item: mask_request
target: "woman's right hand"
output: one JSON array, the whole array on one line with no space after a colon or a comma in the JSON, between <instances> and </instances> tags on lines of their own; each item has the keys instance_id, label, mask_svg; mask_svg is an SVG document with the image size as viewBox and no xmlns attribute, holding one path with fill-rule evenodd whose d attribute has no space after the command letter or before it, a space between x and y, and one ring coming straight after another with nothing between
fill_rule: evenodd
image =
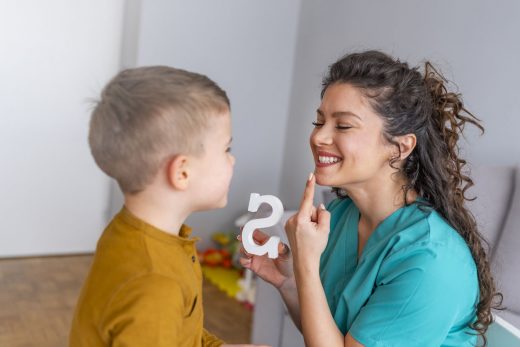
<instances>
[{"instance_id":1,"label":"woman's right hand","mask_svg":"<svg viewBox=\"0 0 520 347\"><path fill-rule=\"evenodd\" d=\"M262 256L253 255L246 252L243 245L240 250L241 255L240 262L243 267L249 269L258 275L258 276L278 289L281 289L283 285L290 281L294 280L294 276L292 260L292 256L289 247L285 244L280 242L278 246L279 256L275 259L268 258L267 254ZM270 237L270 236L257 229L253 233L253 239L260 245L264 244ZM241 240L240 234L237 239Z\"/></svg>"}]
</instances>

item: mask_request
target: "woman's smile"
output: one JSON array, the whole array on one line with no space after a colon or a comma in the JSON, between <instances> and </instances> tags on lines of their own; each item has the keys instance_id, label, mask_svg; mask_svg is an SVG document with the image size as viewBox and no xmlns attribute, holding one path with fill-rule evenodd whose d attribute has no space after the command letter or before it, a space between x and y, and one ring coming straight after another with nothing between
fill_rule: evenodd
<instances>
[{"instance_id":1,"label":"woman's smile","mask_svg":"<svg viewBox=\"0 0 520 347\"><path fill-rule=\"evenodd\" d=\"M342 158L332 153L322 151L318 151L317 154L316 166L319 167L324 167L331 166L337 164L342 161Z\"/></svg>"}]
</instances>

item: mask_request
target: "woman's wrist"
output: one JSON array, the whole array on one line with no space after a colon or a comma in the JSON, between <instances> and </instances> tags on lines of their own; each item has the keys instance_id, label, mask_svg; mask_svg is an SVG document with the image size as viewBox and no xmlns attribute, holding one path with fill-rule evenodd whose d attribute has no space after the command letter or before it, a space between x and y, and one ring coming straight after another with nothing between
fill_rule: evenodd
<instances>
[{"instance_id":1,"label":"woman's wrist","mask_svg":"<svg viewBox=\"0 0 520 347\"><path fill-rule=\"evenodd\" d=\"M279 286L276 286L277 290L283 295L285 293L292 292L295 288L296 290L296 282L294 276L290 276L292 277L287 277L284 281L283 280Z\"/></svg>"},{"instance_id":2,"label":"woman's wrist","mask_svg":"<svg viewBox=\"0 0 520 347\"><path fill-rule=\"evenodd\" d=\"M295 260L294 271L295 271L295 275L298 274L307 277L307 276L318 275L319 277L319 260L314 260L307 257L304 257L299 259Z\"/></svg>"},{"instance_id":3,"label":"woman's wrist","mask_svg":"<svg viewBox=\"0 0 520 347\"><path fill-rule=\"evenodd\" d=\"M298 288L300 289L304 287L311 286L311 287L321 283L320 275L319 270L319 264L311 264L302 264L295 268L295 278Z\"/></svg>"}]
</instances>

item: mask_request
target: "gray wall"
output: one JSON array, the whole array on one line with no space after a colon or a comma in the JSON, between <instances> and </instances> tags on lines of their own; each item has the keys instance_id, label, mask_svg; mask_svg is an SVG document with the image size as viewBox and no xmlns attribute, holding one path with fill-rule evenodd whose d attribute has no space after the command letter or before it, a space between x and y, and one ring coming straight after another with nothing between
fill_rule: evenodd
<instances>
[{"instance_id":1,"label":"gray wall","mask_svg":"<svg viewBox=\"0 0 520 347\"><path fill-rule=\"evenodd\" d=\"M426 2L410 0L378 1L328 1L325 7L323 2L303 0L296 48L294 73L280 189L280 196L288 207L297 207L306 177L313 166L308 140L319 99L320 81L328 66L345 53L372 48L381 49L415 65L428 59L438 66L448 79L456 82L468 108L485 123L486 133L481 138L473 128L468 126L467 143L463 145L463 151L469 161L478 164L514 164L520 161L520 142L518 134L520 127L520 102L518 82L520 78L520 2L513 0L505 0L497 2L464 0L459 2L446 0Z\"/></svg>"},{"instance_id":2,"label":"gray wall","mask_svg":"<svg viewBox=\"0 0 520 347\"><path fill-rule=\"evenodd\" d=\"M234 219L246 211L250 193L277 194L280 182L282 162L284 151L284 138L292 76L300 0L278 1L274 0L256 1L230 0L226 1L159 1L143 0L138 41L137 65L164 64L204 73L221 85L228 93L232 106L233 143L232 150L237 159L227 207L221 210L198 213L188 219L188 223L195 228L195 235L205 237L213 232L232 228ZM207 246L209 242L202 242L201 247Z\"/></svg>"},{"instance_id":3,"label":"gray wall","mask_svg":"<svg viewBox=\"0 0 520 347\"><path fill-rule=\"evenodd\" d=\"M72 5L62 0L21 2L9 0L1 3L0 20L2 63L0 67L0 112L4 121L0 131L0 155L2 159L0 211L4 226L0 236L0 256L64 253L91 251L108 217L120 208L121 200L113 186L108 209L109 181L96 167L87 147L89 98L99 95L99 90L119 68L140 65L167 64L206 73L227 90L232 101L234 137L233 151L237 159L228 208L194 215L189 221L203 238L214 231L230 228L235 217L245 211L250 192L278 194L289 209L297 207L307 175L313 168L308 142L315 110L319 103L320 80L328 65L347 51L375 48L383 49L415 64L427 57L438 64L449 79L456 81L468 107L484 121L487 131L482 138L470 130L465 151L473 163L508 164L519 163L520 142L516 133L520 126L518 89L520 52L520 2L513 0L496 2L467 0L426 2L395 0L390 2L333 0L324 2L306 0L266 1L157 0L81 1Z\"/></svg>"}]
</instances>

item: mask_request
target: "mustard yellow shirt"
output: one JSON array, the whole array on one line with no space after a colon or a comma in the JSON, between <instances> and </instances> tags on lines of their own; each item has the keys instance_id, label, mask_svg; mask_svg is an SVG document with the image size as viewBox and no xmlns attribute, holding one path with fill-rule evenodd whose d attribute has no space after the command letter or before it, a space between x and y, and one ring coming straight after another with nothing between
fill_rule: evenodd
<instances>
[{"instance_id":1,"label":"mustard yellow shirt","mask_svg":"<svg viewBox=\"0 0 520 347\"><path fill-rule=\"evenodd\" d=\"M192 229L183 225L178 236L166 233L139 219L124 207L106 228L98 243L90 272L82 289L74 315L69 342L71 347L87 347L110 346L114 347L145 346L161 347L166 346L197 347L201 346L216 347L224 343L203 329L202 286L202 274L195 247L196 238L189 238Z\"/></svg>"}]
</instances>

